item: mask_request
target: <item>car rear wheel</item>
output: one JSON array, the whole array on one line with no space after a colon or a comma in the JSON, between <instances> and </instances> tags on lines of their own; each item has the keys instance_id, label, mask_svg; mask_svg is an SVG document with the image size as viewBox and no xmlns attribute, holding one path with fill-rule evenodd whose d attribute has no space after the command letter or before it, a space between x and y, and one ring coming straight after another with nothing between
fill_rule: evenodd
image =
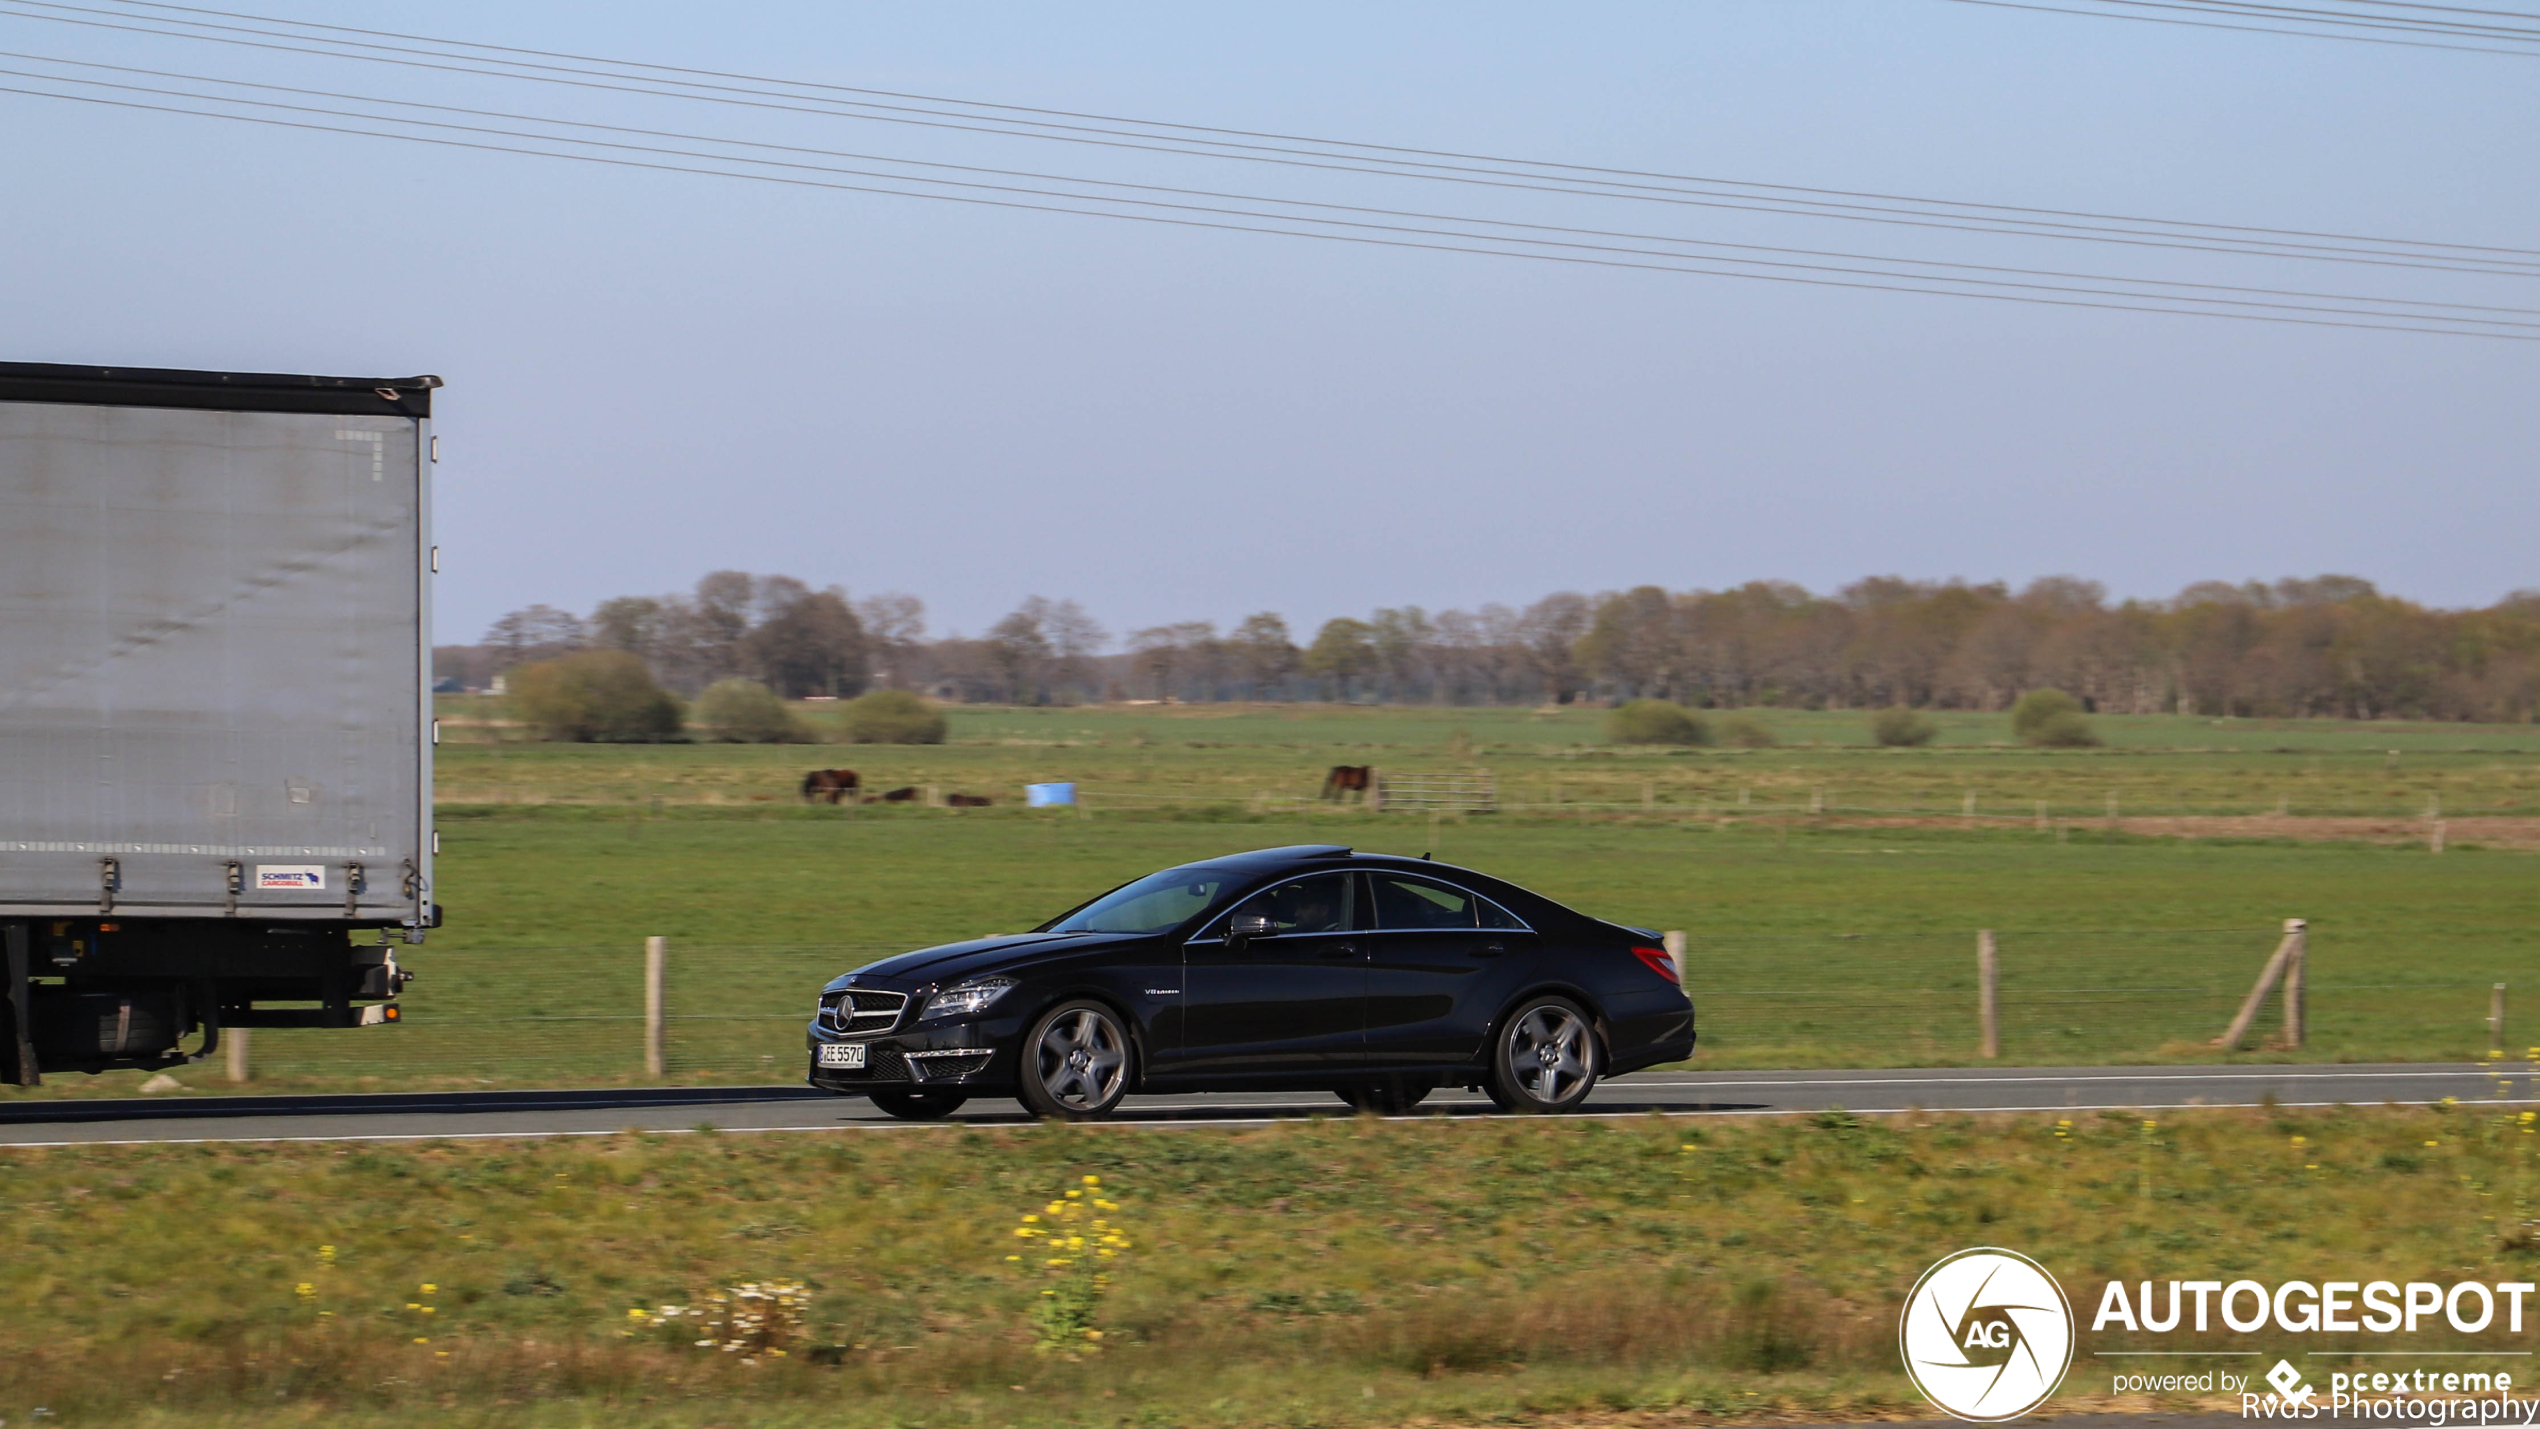
<instances>
[{"instance_id":1,"label":"car rear wheel","mask_svg":"<svg viewBox=\"0 0 2540 1429\"><path fill-rule=\"evenodd\" d=\"M1594 1031L1586 1012L1566 998L1547 996L1527 1000L1506 1019L1496 1039L1485 1091L1502 1110L1523 1113L1569 1112L1582 1104L1601 1073L1601 1059Z\"/></svg>"},{"instance_id":2,"label":"car rear wheel","mask_svg":"<svg viewBox=\"0 0 2540 1429\"><path fill-rule=\"evenodd\" d=\"M966 1103L969 1098L959 1092L943 1091L876 1091L870 1094L870 1099L878 1109L895 1118L916 1121L934 1120L947 1117Z\"/></svg>"},{"instance_id":3,"label":"car rear wheel","mask_svg":"<svg viewBox=\"0 0 2540 1429\"><path fill-rule=\"evenodd\" d=\"M1111 1009L1101 1003L1081 1000L1059 1004L1034 1024L1024 1043L1019 1100L1034 1117L1073 1120L1099 1119L1110 1114L1126 1094L1133 1069L1134 1048L1124 1027Z\"/></svg>"},{"instance_id":4,"label":"car rear wheel","mask_svg":"<svg viewBox=\"0 0 2540 1429\"><path fill-rule=\"evenodd\" d=\"M1401 1115L1411 1111L1435 1089L1434 1083L1413 1079L1388 1079L1378 1082L1357 1084L1338 1088L1337 1095L1347 1104L1361 1111L1381 1115Z\"/></svg>"}]
</instances>

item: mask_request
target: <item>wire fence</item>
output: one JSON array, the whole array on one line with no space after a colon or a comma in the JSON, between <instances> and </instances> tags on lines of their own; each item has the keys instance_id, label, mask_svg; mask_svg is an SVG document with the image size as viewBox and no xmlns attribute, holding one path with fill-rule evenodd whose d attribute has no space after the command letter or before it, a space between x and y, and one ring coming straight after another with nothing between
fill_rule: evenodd
<instances>
[{"instance_id":1,"label":"wire fence","mask_svg":"<svg viewBox=\"0 0 2540 1429\"><path fill-rule=\"evenodd\" d=\"M400 1023L348 1031L259 1030L250 1035L252 1074L297 1080L371 1079L400 1084L478 1081L501 1085L648 1080L645 1061L647 1027L643 947L640 939L628 945L559 945L494 949L425 948L405 961L418 975L400 999ZM800 1081L804 1070L804 1034L822 985L843 972L907 949L893 944L723 945L674 943L664 965L664 1081L688 1086Z\"/></svg>"},{"instance_id":2,"label":"wire fence","mask_svg":"<svg viewBox=\"0 0 2540 1429\"><path fill-rule=\"evenodd\" d=\"M265 1030L251 1034L253 1076L288 1083L401 1087L647 1082L643 945L418 950L400 1024L347 1031ZM1742 1066L1891 1066L1965 1063L1977 1060L1979 996L1975 930L1923 934L1690 936L1684 964L1706 1063ZM2208 1056L2276 945L2276 928L2007 931L1998 934L2000 1059L2007 1064L2120 1063ZM823 982L903 948L883 944L771 945L673 943L665 961L662 1081L680 1086L796 1082L803 1076L804 1030ZM2406 1060L2468 1058L2505 1043L2493 980L2414 980L2385 970L2405 960L2348 961L2312 935L2305 1059ZM2282 1035L2272 999L2247 1041L2253 1050Z\"/></svg>"}]
</instances>

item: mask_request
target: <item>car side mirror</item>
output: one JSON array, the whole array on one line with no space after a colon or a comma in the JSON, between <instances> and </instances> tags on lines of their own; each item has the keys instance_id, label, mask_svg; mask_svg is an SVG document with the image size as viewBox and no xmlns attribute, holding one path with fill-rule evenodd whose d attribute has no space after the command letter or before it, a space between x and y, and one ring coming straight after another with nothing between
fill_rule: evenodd
<instances>
[{"instance_id":1,"label":"car side mirror","mask_svg":"<svg viewBox=\"0 0 2540 1429\"><path fill-rule=\"evenodd\" d=\"M1270 919L1262 915L1239 915L1230 919L1226 936L1230 943L1247 942L1251 939L1274 936L1275 930Z\"/></svg>"}]
</instances>

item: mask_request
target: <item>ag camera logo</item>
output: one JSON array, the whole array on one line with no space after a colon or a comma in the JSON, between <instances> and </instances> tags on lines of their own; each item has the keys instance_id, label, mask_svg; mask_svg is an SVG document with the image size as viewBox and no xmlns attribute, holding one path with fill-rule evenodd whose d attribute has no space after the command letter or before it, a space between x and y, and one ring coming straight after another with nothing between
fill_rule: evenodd
<instances>
[{"instance_id":1,"label":"ag camera logo","mask_svg":"<svg viewBox=\"0 0 2540 1429\"><path fill-rule=\"evenodd\" d=\"M2069 1369L2075 1350L2074 1316L2061 1287L2041 1265L2018 1252L1988 1247L1959 1251L1925 1271L1908 1295L1900 1325L1900 1346L1905 1368L1917 1388L1938 1408L1956 1418L1982 1423L2014 1419L2042 1405Z\"/></svg>"}]
</instances>

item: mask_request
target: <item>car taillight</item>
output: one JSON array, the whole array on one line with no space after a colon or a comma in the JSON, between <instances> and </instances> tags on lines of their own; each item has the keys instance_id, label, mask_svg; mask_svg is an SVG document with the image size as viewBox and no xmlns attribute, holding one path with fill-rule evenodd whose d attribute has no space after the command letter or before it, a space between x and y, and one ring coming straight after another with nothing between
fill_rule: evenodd
<instances>
[{"instance_id":1,"label":"car taillight","mask_svg":"<svg viewBox=\"0 0 2540 1429\"><path fill-rule=\"evenodd\" d=\"M1636 957L1670 984L1679 984L1681 980L1674 960L1663 948L1636 946L1630 950Z\"/></svg>"}]
</instances>

